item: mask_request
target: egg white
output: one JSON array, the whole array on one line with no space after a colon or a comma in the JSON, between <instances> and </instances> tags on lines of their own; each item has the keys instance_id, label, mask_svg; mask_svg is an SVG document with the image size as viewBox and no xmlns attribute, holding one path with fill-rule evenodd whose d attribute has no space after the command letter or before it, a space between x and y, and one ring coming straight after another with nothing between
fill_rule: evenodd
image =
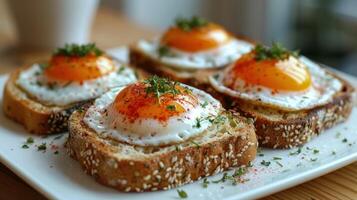
<instances>
[{"instance_id":1,"label":"egg white","mask_svg":"<svg viewBox=\"0 0 357 200\"><path fill-rule=\"evenodd\" d=\"M295 92L287 91L273 91L267 87L248 84L246 84L244 80L237 80L236 84L236 88L232 89L225 86L222 81L223 79L224 73L217 74L209 78L212 86L218 91L227 95L245 100L251 101L251 102L264 105L278 108L283 110L294 111L308 109L325 104L332 101L334 95L342 89L343 85L340 80L336 78L327 72L318 65L305 57L300 57L299 60L304 64L305 64L311 75L312 85L307 90ZM285 65L289 63L281 63ZM229 68L225 70L230 70L230 66Z\"/></svg>"},{"instance_id":2,"label":"egg white","mask_svg":"<svg viewBox=\"0 0 357 200\"><path fill-rule=\"evenodd\" d=\"M170 53L174 56L159 56L158 50L160 47L160 39L155 39L151 41L142 40L138 42L138 48L148 56L153 59L157 60L161 63L165 64L177 69L182 69L191 70L213 68L219 68L223 67L228 64L237 59L243 54L247 53L253 48L252 44L242 40L234 39L224 45L217 48L212 49L195 53L186 52L176 49L167 47L170 49Z\"/></svg>"},{"instance_id":3,"label":"egg white","mask_svg":"<svg viewBox=\"0 0 357 200\"><path fill-rule=\"evenodd\" d=\"M52 86L48 84L41 68L39 64L34 64L26 70L21 71L17 80L16 83L32 97L43 104L47 105L64 106L74 103L89 100L97 97L106 92L112 87L121 86L136 81L136 77L133 70L119 63L115 62L116 70L108 74L98 78L84 81L81 84L76 82L59 83L52 87Z\"/></svg>"},{"instance_id":4,"label":"egg white","mask_svg":"<svg viewBox=\"0 0 357 200\"><path fill-rule=\"evenodd\" d=\"M215 117L218 115L222 108L221 104L210 95L202 91L185 85L185 87L189 87L199 100L199 104L185 113L170 118L165 123L154 119L139 119L133 122L119 123L123 116L110 107L117 95L124 87L116 88L106 93L97 99L91 107L87 111L83 120L85 124L86 124L96 132L104 137L110 137L123 142L143 146L152 145L156 146L182 142L192 137L197 136L204 132L211 124L210 119ZM197 126L197 120L200 120L199 126Z\"/></svg>"}]
</instances>

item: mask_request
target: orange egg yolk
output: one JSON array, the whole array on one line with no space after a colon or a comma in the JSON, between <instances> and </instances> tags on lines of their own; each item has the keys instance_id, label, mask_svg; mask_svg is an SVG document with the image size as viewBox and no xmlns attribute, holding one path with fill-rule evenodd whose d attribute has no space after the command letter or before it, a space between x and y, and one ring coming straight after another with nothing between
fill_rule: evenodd
<instances>
[{"instance_id":1,"label":"orange egg yolk","mask_svg":"<svg viewBox=\"0 0 357 200\"><path fill-rule=\"evenodd\" d=\"M195 28L189 31L183 30L177 27L172 27L165 32L161 40L161 43L170 47L178 49L183 51L190 52L195 52L207 50L218 47L228 42L231 38L230 34L227 32L220 26L216 24L211 23L205 26Z\"/></svg>"},{"instance_id":2,"label":"orange egg yolk","mask_svg":"<svg viewBox=\"0 0 357 200\"><path fill-rule=\"evenodd\" d=\"M95 79L112 72L115 68L113 61L109 58L105 56L97 56L93 54L89 54L83 57L75 56L69 56L57 55L53 56L49 63L49 65L44 72L46 77L51 80L60 81L72 81L81 82L86 80Z\"/></svg>"},{"instance_id":3,"label":"orange egg yolk","mask_svg":"<svg viewBox=\"0 0 357 200\"><path fill-rule=\"evenodd\" d=\"M181 93L175 95L170 93L164 94L158 98L152 94L147 94L146 89L147 85L144 83L137 83L128 86L121 91L117 96L113 104L113 108L118 112L126 117L132 122L138 119L155 119L161 121L167 121L171 117L179 115L186 112L190 109L194 107L198 104L198 100L192 93L188 92L180 86L176 86L176 89Z\"/></svg>"},{"instance_id":4,"label":"orange egg yolk","mask_svg":"<svg viewBox=\"0 0 357 200\"><path fill-rule=\"evenodd\" d=\"M274 90L301 91L307 89L311 84L311 79L310 74L306 67L297 60L294 60L298 62L290 62L293 58L289 58L285 60L280 61L275 59L271 59L258 61L255 58L255 52L250 53L246 54L236 61L235 65L226 75L223 81L226 86L233 89L234 80L238 78L245 81L245 83L256 85L264 86Z\"/></svg>"}]
</instances>

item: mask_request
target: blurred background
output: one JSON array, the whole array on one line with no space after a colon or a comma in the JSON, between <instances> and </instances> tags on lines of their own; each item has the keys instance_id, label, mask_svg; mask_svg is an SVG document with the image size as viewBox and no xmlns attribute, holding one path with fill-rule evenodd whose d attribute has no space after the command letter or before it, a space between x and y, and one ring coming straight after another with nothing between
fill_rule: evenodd
<instances>
[{"instance_id":1,"label":"blurred background","mask_svg":"<svg viewBox=\"0 0 357 200\"><path fill-rule=\"evenodd\" d=\"M357 0L351 0L264 0L227 0L223 1L207 0L100 0L91 30L91 40L97 42L102 48L110 48L132 42L142 37L148 38L158 34L173 23L174 19L178 17L190 17L194 15L201 16L223 25L230 31L268 45L275 41L280 42L291 49L300 49L301 53L317 61L357 76ZM17 46L19 34L16 29L13 16L7 1L0 0L0 55L0 60L12 58L18 61L20 60L12 55L22 51ZM8 62L0 62L0 68L4 67Z\"/></svg>"}]
</instances>

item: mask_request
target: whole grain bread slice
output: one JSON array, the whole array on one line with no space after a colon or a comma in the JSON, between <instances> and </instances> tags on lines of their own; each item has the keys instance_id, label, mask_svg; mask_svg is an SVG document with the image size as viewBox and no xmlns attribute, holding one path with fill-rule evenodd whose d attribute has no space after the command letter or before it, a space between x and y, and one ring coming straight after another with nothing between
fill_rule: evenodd
<instances>
[{"instance_id":1,"label":"whole grain bread slice","mask_svg":"<svg viewBox=\"0 0 357 200\"><path fill-rule=\"evenodd\" d=\"M332 100L324 105L318 106L311 109L296 111L285 111L257 104L232 97L223 93L217 94L217 91L213 92L213 96L219 96L226 109L232 109L238 112L243 116L253 119L260 147L261 146L271 148L291 148L305 144L315 136L327 129L332 127L339 123L344 122L350 115L353 107L355 95L355 90L353 86L329 70L324 69L338 79L343 83L342 89L334 95ZM215 89L213 88L209 88L208 91Z\"/></svg>"},{"instance_id":2,"label":"whole grain bread slice","mask_svg":"<svg viewBox=\"0 0 357 200\"><path fill-rule=\"evenodd\" d=\"M41 135L54 134L63 132L67 130L67 123L68 119L72 112L84 104L90 102L91 100L84 102L80 102L70 105L64 107L56 106L50 106L44 105L32 98L15 83L21 71L26 68L20 68L11 74L5 85L3 97L3 110L6 116L23 125L28 132Z\"/></svg>"},{"instance_id":3,"label":"whole grain bread slice","mask_svg":"<svg viewBox=\"0 0 357 200\"><path fill-rule=\"evenodd\" d=\"M138 47L138 43L135 43L129 46L129 60L131 65L137 68L145 70L147 72L160 76L167 77L173 80L190 85L196 87L200 89L204 89L209 86L209 82L208 77L220 71L229 65L229 64L215 68L208 69L186 70L178 69L175 67L163 63L158 60L154 59L149 56ZM255 42L243 36L236 36L237 39L244 41L253 45L255 44Z\"/></svg>"},{"instance_id":4,"label":"whole grain bread slice","mask_svg":"<svg viewBox=\"0 0 357 200\"><path fill-rule=\"evenodd\" d=\"M226 112L221 114L226 120L212 126L199 136L179 144L164 146L136 146L101 136L88 127L82 120L86 109L82 111L77 111L73 113L69 121L69 136L66 145L71 156L78 161L86 173L94 176L97 181L103 184L114 188L120 191L131 192L166 190L201 179L203 177L210 176L226 170L232 167L248 165L255 157L257 149L257 142L252 123L244 118L238 116L234 116Z\"/></svg>"},{"instance_id":5,"label":"whole grain bread slice","mask_svg":"<svg viewBox=\"0 0 357 200\"><path fill-rule=\"evenodd\" d=\"M28 67L23 67L10 74L10 76L5 85L3 96L3 110L6 116L23 125L27 131L34 134L43 135L54 134L64 132L68 130L68 120L73 111L79 108L84 104L89 103L93 101L93 99L86 101L78 102L64 106L53 106L45 105L39 102L29 94L16 84L16 79L17 80L21 71ZM137 71L137 77L139 78L144 77L143 72Z\"/></svg>"}]
</instances>

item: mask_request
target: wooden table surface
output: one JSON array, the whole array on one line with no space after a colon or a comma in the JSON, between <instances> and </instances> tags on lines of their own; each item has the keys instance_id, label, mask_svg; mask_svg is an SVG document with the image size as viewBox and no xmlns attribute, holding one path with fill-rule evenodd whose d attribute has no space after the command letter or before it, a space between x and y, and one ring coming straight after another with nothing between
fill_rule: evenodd
<instances>
[{"instance_id":1,"label":"wooden table surface","mask_svg":"<svg viewBox=\"0 0 357 200\"><path fill-rule=\"evenodd\" d=\"M295 199L357 199L357 162L356 162L334 172L292 188L264 198L268 200L273 199L280 199L284 200ZM92 30L92 40L96 42L101 48L109 48L130 43L140 38L149 38L155 35L156 31L151 31L146 27L136 25L121 15L107 8L101 8L98 12ZM13 27L6 11L0 8L0 21L4 22L4 17L8 23L0 23L0 74L8 73L15 69L17 66L46 58L50 52L36 52L25 50L20 50L15 47L16 41ZM0 200L5 199L26 199L35 200L46 199L43 196L19 178L6 167L0 163Z\"/></svg>"}]
</instances>

